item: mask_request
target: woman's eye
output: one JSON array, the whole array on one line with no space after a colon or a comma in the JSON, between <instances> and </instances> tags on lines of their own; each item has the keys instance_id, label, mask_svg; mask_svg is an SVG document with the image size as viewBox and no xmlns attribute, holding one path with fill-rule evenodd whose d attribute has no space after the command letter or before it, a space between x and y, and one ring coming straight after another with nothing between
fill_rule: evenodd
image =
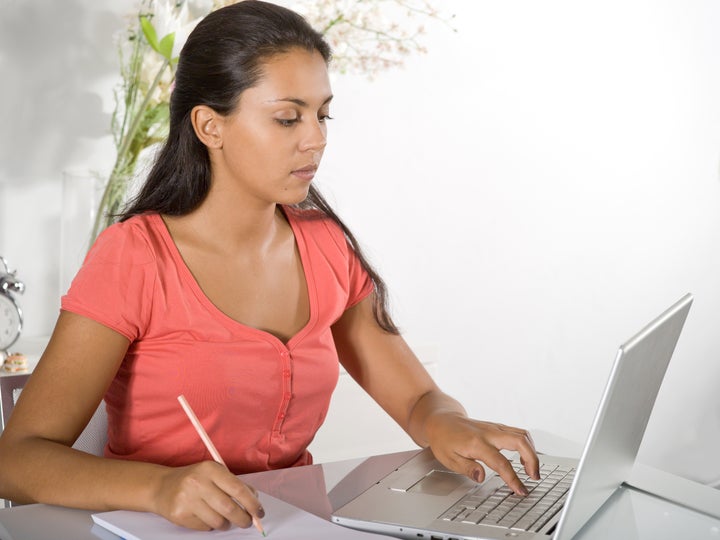
<instances>
[{"instance_id":1,"label":"woman's eye","mask_svg":"<svg viewBox=\"0 0 720 540\"><path fill-rule=\"evenodd\" d=\"M325 115L319 115L318 119L319 121L324 123L327 120L331 120L335 119L328 114L323 114Z\"/></svg>"},{"instance_id":2,"label":"woman's eye","mask_svg":"<svg viewBox=\"0 0 720 540\"><path fill-rule=\"evenodd\" d=\"M282 118L276 118L275 120L281 125L285 127L290 127L296 123L298 122L299 118L286 119Z\"/></svg>"}]
</instances>

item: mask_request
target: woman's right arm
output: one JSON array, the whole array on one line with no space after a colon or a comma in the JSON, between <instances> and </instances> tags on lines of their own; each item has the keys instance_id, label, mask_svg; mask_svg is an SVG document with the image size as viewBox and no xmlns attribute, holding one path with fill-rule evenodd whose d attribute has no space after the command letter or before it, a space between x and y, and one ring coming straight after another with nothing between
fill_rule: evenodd
<instances>
[{"instance_id":1,"label":"woman's right arm","mask_svg":"<svg viewBox=\"0 0 720 540\"><path fill-rule=\"evenodd\" d=\"M23 503L38 502L98 511L121 509L155 512L180 525L201 530L225 528L231 523L243 527L251 526L251 514L262 519L262 509L253 491L222 466L210 461L177 469L149 463L107 459L70 448L92 416L125 356L129 343L126 337L86 317L62 311L47 348L27 384L0 439L0 497Z\"/></svg>"}]
</instances>

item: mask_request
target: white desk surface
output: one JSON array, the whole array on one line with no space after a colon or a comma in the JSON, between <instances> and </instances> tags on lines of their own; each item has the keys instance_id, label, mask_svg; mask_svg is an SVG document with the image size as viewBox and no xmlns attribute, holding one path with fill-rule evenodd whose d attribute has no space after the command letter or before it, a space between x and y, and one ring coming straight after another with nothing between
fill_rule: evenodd
<instances>
[{"instance_id":1,"label":"white desk surface","mask_svg":"<svg viewBox=\"0 0 720 540\"><path fill-rule=\"evenodd\" d=\"M638 483L692 504L698 503L700 511L676 504L660 496L652 495L633 487L622 487L577 536L578 540L666 540L707 539L720 540L720 491L646 468L637 476ZM258 489L328 520L333 511L413 455L414 451L409 451L360 459L244 475L243 479ZM114 535L93 527L89 512L44 505L28 505L0 511L0 539L5 540L79 540L116 539Z\"/></svg>"}]
</instances>

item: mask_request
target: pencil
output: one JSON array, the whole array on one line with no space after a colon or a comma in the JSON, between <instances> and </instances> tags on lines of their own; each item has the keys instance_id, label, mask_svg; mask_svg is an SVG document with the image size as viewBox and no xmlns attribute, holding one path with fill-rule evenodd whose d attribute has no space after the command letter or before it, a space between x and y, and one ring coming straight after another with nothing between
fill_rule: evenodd
<instances>
[{"instance_id":1,"label":"pencil","mask_svg":"<svg viewBox=\"0 0 720 540\"><path fill-rule=\"evenodd\" d=\"M197 417L184 396L185 395L180 395L177 399L209 452L215 461L227 468L226 464L222 458ZM253 516L252 517L253 524L264 537L266 536L260 521L257 517Z\"/></svg>"}]
</instances>

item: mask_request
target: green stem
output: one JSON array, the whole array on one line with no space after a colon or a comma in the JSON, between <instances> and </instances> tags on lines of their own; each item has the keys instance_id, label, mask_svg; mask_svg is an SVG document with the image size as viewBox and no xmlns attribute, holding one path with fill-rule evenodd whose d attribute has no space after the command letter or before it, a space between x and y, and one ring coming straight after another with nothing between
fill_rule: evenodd
<instances>
[{"instance_id":1,"label":"green stem","mask_svg":"<svg viewBox=\"0 0 720 540\"><path fill-rule=\"evenodd\" d=\"M117 154L116 160L103 192L97 211L91 233L89 246L93 243L101 231L111 223L116 209L111 212L107 212L108 207L116 204L119 190L123 195L126 188L122 186L131 175L137 156L133 160L128 160L128 152L140 126L154 91L158 85L164 72L170 65L170 60L165 59L146 93L143 101L135 113L133 120L127 133L122 142Z\"/></svg>"},{"instance_id":2,"label":"green stem","mask_svg":"<svg viewBox=\"0 0 720 540\"><path fill-rule=\"evenodd\" d=\"M142 120L142 118L145 112L155 89L158 85L164 71L170 64L169 60L165 59L162 65L158 71L153 81L145 95L144 99L135 115L127 135L123 140L122 145L118 152L118 159L116 162L116 167L127 152L133 140Z\"/></svg>"},{"instance_id":3,"label":"green stem","mask_svg":"<svg viewBox=\"0 0 720 540\"><path fill-rule=\"evenodd\" d=\"M344 20L344 15L341 13L334 19L329 22L323 29L321 33L321 34L325 34L334 26L340 22Z\"/></svg>"}]
</instances>

